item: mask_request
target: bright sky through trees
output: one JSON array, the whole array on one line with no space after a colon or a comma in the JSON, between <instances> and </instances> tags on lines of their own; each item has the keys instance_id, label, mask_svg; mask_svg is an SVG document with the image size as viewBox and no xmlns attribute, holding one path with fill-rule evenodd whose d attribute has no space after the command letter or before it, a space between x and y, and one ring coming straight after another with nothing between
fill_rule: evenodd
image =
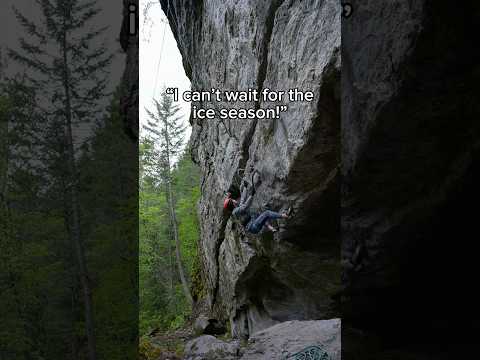
<instances>
[{"instance_id":1,"label":"bright sky through trees","mask_svg":"<svg viewBox=\"0 0 480 360\"><path fill-rule=\"evenodd\" d=\"M158 1L146 0L140 0L140 49L139 70L140 88L139 92L140 114L140 123L142 127L148 117L145 111L145 107L152 108L152 97L159 97L160 93L164 87L177 87L180 93L190 89L190 82L185 74L182 63L182 59L172 32L165 15ZM181 112L187 125L190 114L190 104L182 101L180 101ZM144 10L148 3L152 3L151 4L146 15ZM187 131L187 139L190 134L190 128Z\"/></svg>"}]
</instances>

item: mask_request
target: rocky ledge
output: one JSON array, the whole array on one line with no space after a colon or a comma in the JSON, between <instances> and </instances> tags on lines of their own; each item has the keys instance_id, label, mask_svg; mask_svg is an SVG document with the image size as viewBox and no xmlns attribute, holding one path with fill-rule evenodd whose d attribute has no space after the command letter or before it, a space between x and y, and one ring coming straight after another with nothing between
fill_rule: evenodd
<instances>
[{"instance_id":1,"label":"rocky ledge","mask_svg":"<svg viewBox=\"0 0 480 360\"><path fill-rule=\"evenodd\" d=\"M222 341L210 335L204 335L187 343L185 350L185 360L207 360L211 359L234 360L255 360L276 359L303 358L314 358L336 360L341 360L341 332L340 319L319 321L290 321L282 323L256 333L252 335L247 343L242 344L240 340ZM301 354L315 354L319 357L305 355L301 358Z\"/></svg>"}]
</instances>

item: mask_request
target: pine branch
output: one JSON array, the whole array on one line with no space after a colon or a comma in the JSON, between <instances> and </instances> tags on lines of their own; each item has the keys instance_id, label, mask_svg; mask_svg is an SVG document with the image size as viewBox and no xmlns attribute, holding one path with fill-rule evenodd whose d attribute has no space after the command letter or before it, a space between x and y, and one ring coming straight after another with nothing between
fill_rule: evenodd
<instances>
[{"instance_id":1,"label":"pine branch","mask_svg":"<svg viewBox=\"0 0 480 360\"><path fill-rule=\"evenodd\" d=\"M55 39L57 43L61 42L61 37L59 36L61 32L58 26L58 18L64 14L59 14L58 7L53 4L48 0L35 0L37 4L41 7L43 13L43 17L45 21L45 24L47 32L46 37Z\"/></svg>"},{"instance_id":2,"label":"pine branch","mask_svg":"<svg viewBox=\"0 0 480 360\"><path fill-rule=\"evenodd\" d=\"M100 28L91 31L78 38L73 38L73 42L79 45L77 46L81 48L87 49L90 42L96 38L101 35L107 30L108 30L109 26L105 26L105 27Z\"/></svg>"},{"instance_id":3,"label":"pine branch","mask_svg":"<svg viewBox=\"0 0 480 360\"><path fill-rule=\"evenodd\" d=\"M9 57L16 61L45 75L49 74L51 71L53 69L43 62L40 61L33 56L30 58L24 55L23 55L17 51L12 49L8 49L8 53Z\"/></svg>"},{"instance_id":4,"label":"pine branch","mask_svg":"<svg viewBox=\"0 0 480 360\"><path fill-rule=\"evenodd\" d=\"M73 30L76 29L83 28L89 20L97 15L102 11L98 8L94 8L91 6L87 8L86 8L84 12L82 13L78 11L75 11L75 16L77 20L73 21L71 23L69 28Z\"/></svg>"},{"instance_id":5,"label":"pine branch","mask_svg":"<svg viewBox=\"0 0 480 360\"><path fill-rule=\"evenodd\" d=\"M19 38L19 40L21 48L29 54L36 55L40 55L52 57L54 56L48 53L43 49L36 45L29 43L23 38Z\"/></svg>"},{"instance_id":6,"label":"pine branch","mask_svg":"<svg viewBox=\"0 0 480 360\"><path fill-rule=\"evenodd\" d=\"M29 20L19 11L17 7L13 6L12 9L16 17L20 24L24 29L26 33L38 39L40 44L45 44L47 40L47 37L41 32L36 24Z\"/></svg>"}]
</instances>

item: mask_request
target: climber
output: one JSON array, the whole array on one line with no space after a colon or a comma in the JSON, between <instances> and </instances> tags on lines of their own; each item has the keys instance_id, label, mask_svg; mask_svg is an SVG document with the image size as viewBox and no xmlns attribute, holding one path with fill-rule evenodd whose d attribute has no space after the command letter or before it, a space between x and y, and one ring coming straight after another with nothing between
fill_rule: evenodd
<instances>
[{"instance_id":1,"label":"climber","mask_svg":"<svg viewBox=\"0 0 480 360\"><path fill-rule=\"evenodd\" d=\"M270 221L281 218L285 219L289 218L291 211L291 207L286 213L280 213L269 210L267 210L258 215L250 211L250 207L255 193L255 188L245 180L242 185L240 201L236 200L231 197L231 193L227 193L227 197L224 201L224 209L230 210L234 219L239 221L249 233L256 234L260 233L263 229L265 227L272 232L278 231L270 224Z\"/></svg>"},{"instance_id":2,"label":"climber","mask_svg":"<svg viewBox=\"0 0 480 360\"><path fill-rule=\"evenodd\" d=\"M233 212L235 212L234 216L240 212L236 211L237 208L247 209L250 205L253 196L255 192L254 188L245 180L244 180L240 190L240 200L238 200L238 188L231 188L226 192L226 196L224 200L224 209ZM247 198L249 187L251 193Z\"/></svg>"},{"instance_id":3,"label":"climber","mask_svg":"<svg viewBox=\"0 0 480 360\"><path fill-rule=\"evenodd\" d=\"M255 192L255 188L252 184L255 184L255 177L258 173L255 169L252 172L251 184L244 178L241 185L240 183L240 189L235 185L232 184L226 193L226 196L224 200L224 209L232 212L240 204L244 204L248 200L251 204L251 196L253 196ZM249 188L251 193L247 199ZM244 171L244 169L239 169L239 173ZM250 206L248 204L247 208ZM240 197L240 200L237 199Z\"/></svg>"}]
</instances>

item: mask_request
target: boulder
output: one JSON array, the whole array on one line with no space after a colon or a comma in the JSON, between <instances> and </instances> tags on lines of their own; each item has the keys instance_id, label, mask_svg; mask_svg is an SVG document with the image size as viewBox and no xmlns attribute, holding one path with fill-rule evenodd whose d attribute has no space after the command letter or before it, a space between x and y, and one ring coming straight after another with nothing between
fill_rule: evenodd
<instances>
[{"instance_id":1,"label":"boulder","mask_svg":"<svg viewBox=\"0 0 480 360\"><path fill-rule=\"evenodd\" d=\"M338 318L329 320L311 321L288 321L267 328L253 334L245 345L241 346L239 340L223 341L209 335L201 336L187 343L185 350L186 360L223 360L227 359L248 360L280 360L292 358L306 353L315 354L322 360L341 360L341 322Z\"/></svg>"},{"instance_id":2,"label":"boulder","mask_svg":"<svg viewBox=\"0 0 480 360\"><path fill-rule=\"evenodd\" d=\"M185 346L184 354L185 356L185 360L214 360L218 359L229 360L238 359L239 350L240 346L240 342L238 341L225 342L211 335L203 335L188 342Z\"/></svg>"},{"instance_id":3,"label":"boulder","mask_svg":"<svg viewBox=\"0 0 480 360\"><path fill-rule=\"evenodd\" d=\"M337 360L341 360L341 323L339 319L330 319L332 320L314 321L290 321L279 324L256 333L249 339L247 348L240 360L287 359L294 355L308 351L320 354L326 353L328 357L321 357L321 359Z\"/></svg>"}]
</instances>

